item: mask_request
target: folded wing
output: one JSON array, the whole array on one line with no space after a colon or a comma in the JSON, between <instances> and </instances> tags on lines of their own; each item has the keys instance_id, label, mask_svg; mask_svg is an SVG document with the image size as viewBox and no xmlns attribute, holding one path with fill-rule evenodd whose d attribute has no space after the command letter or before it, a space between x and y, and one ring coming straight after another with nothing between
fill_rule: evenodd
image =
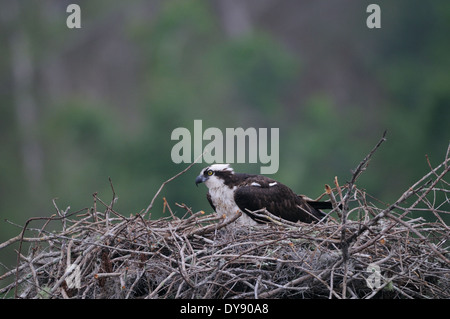
<instances>
[{"instance_id":1,"label":"folded wing","mask_svg":"<svg viewBox=\"0 0 450 319\"><path fill-rule=\"evenodd\" d=\"M257 217L249 212L260 210L264 208L274 215L289 221L295 222L299 221L309 223L317 221L326 215L318 209L331 208L331 204L324 202L320 202L308 201L294 193L290 188L280 183L268 178L261 179L261 176L256 176L252 179L251 177L246 180L246 186L240 187L234 192L234 199L238 207L245 213L258 222L264 222L264 218Z\"/></svg>"}]
</instances>

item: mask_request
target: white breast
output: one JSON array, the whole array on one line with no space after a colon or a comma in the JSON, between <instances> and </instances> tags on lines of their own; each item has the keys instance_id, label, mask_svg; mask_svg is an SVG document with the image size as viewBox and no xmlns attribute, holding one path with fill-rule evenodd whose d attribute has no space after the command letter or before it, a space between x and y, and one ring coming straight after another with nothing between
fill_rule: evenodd
<instances>
[{"instance_id":1,"label":"white breast","mask_svg":"<svg viewBox=\"0 0 450 319\"><path fill-rule=\"evenodd\" d=\"M234 201L234 192L237 187L230 188L224 185L221 185L217 187L213 187L209 188L209 192L211 196L211 199L216 209L216 213L220 216L225 216L225 221L226 221L234 217L237 213L241 211ZM242 211L242 216L237 219L236 223L243 225L256 225L257 223L246 214Z\"/></svg>"}]
</instances>

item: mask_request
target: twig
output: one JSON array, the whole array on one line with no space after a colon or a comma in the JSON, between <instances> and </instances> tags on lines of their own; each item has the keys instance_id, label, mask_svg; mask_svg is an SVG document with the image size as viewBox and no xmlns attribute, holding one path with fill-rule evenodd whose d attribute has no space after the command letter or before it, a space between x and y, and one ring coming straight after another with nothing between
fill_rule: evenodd
<instances>
[{"instance_id":1,"label":"twig","mask_svg":"<svg viewBox=\"0 0 450 319\"><path fill-rule=\"evenodd\" d=\"M373 155L381 145L382 143L386 141L386 137L387 131L385 131L382 137L365 158L361 161L357 167L352 173L352 178L350 182L348 184L348 189L344 197L342 205L342 211L347 213L348 209L348 204L356 181L359 177L365 170L370 160Z\"/></svg>"},{"instance_id":2,"label":"twig","mask_svg":"<svg viewBox=\"0 0 450 319\"><path fill-rule=\"evenodd\" d=\"M164 182L162 184L152 199L152 201L151 202L142 215L143 216L144 216L150 211L153 206L155 200L159 195L162 190L166 184L172 181L186 172L195 164L199 161L206 152L206 149L196 160L183 170L175 175Z\"/></svg>"},{"instance_id":3,"label":"twig","mask_svg":"<svg viewBox=\"0 0 450 319\"><path fill-rule=\"evenodd\" d=\"M349 248L349 242L346 237L347 227L346 227L349 210L349 201L354 191L355 183L359 177L366 168L371 158L376 151L386 139L385 138L387 131L385 131L382 137L366 157L361 161L357 167L353 172L351 181L347 185L348 189L344 197L342 198L342 194L336 177L335 179L335 183L338 190L342 199L342 209L340 216L341 218L341 246L342 256L344 268L344 275L342 289L342 294L343 298L346 298L347 280L348 272Z\"/></svg>"}]
</instances>

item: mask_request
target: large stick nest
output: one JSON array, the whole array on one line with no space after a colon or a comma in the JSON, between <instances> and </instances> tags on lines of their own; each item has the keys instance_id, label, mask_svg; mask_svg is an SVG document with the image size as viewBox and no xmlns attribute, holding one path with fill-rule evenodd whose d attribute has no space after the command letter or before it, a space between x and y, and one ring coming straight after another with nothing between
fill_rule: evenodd
<instances>
[{"instance_id":1,"label":"large stick nest","mask_svg":"<svg viewBox=\"0 0 450 319\"><path fill-rule=\"evenodd\" d=\"M7 272L1 279L12 277L14 282L0 290L20 298L450 298L449 226L443 221L449 214L448 182L443 179L449 170L449 157L427 174L411 187L392 205L383 205L355 186L354 182L367 165L374 149L355 170L352 180L344 186L339 186L337 179L333 188L327 187L327 195L335 205L333 216L314 224L292 223L283 221L263 210L259 211L273 221L265 225L249 227L239 226L232 221L225 223L220 216L209 215L201 211L194 213L188 206L176 204L187 213L183 218L175 218L168 203L164 198L164 208L168 217L152 221L146 213L125 217L113 209L114 199L107 205L94 194L94 207L72 214L60 210L55 204L57 214L51 217L30 219L18 236L0 245L1 249L14 242L20 242L17 267ZM28 255L21 253L23 242L31 242ZM37 220L44 220L46 224L38 229L30 227ZM418 211L425 217L410 218L411 213ZM53 225L61 225L57 231L47 231ZM26 233L35 232L35 237L25 237Z\"/></svg>"}]
</instances>

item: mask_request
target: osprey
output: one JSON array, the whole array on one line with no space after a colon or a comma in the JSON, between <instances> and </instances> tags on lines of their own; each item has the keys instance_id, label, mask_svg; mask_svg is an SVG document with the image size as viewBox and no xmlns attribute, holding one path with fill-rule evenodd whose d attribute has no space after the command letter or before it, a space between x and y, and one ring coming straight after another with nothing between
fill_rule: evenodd
<instances>
[{"instance_id":1,"label":"osprey","mask_svg":"<svg viewBox=\"0 0 450 319\"><path fill-rule=\"evenodd\" d=\"M318 209L332 209L331 202L321 202L315 201L303 196L295 194L290 188L270 178L260 175L255 175L235 173L229 164L215 164L203 169L195 181L196 185L203 182L208 188L207 199L216 213L221 216L225 216L226 220L232 218L237 212L243 212L242 216L236 221L240 224L249 225L253 225L264 222L263 218L255 216L252 212L265 208L269 212L277 216L289 221L295 222L299 221L309 223L321 220L326 215Z\"/></svg>"}]
</instances>

